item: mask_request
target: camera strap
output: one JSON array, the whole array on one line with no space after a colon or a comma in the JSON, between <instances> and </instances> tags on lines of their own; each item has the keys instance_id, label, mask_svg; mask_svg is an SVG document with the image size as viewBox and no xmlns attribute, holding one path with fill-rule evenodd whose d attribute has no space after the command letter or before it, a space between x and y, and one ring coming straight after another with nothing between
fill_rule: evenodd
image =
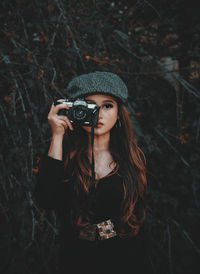
<instances>
[{"instance_id":1,"label":"camera strap","mask_svg":"<svg viewBox=\"0 0 200 274\"><path fill-rule=\"evenodd\" d=\"M97 124L98 120L99 111L100 107L98 106L94 109L93 114L93 116L96 112L97 116L96 114L95 119L93 119L91 126L91 138L92 154L92 181L94 184L95 180L95 168L94 153L94 129Z\"/></svg>"},{"instance_id":2,"label":"camera strap","mask_svg":"<svg viewBox=\"0 0 200 274\"><path fill-rule=\"evenodd\" d=\"M95 168L94 153L93 149L94 147L94 125L92 125L91 130L91 138L92 152L92 182L96 181L95 180Z\"/></svg>"}]
</instances>

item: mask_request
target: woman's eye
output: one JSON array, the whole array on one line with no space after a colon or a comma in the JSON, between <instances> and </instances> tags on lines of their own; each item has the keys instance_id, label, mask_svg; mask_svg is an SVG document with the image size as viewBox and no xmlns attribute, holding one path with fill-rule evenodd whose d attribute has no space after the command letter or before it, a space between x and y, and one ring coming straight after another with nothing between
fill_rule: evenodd
<instances>
[{"instance_id":1,"label":"woman's eye","mask_svg":"<svg viewBox=\"0 0 200 274\"><path fill-rule=\"evenodd\" d=\"M111 104L106 104L102 106L105 108L112 108L114 106Z\"/></svg>"}]
</instances>

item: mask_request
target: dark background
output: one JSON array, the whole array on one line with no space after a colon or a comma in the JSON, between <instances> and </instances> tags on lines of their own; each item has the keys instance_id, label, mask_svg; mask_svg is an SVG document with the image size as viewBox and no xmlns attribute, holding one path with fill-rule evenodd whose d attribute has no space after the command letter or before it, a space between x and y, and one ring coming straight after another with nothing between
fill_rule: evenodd
<instances>
[{"instance_id":1,"label":"dark background","mask_svg":"<svg viewBox=\"0 0 200 274\"><path fill-rule=\"evenodd\" d=\"M19 0L13 1L1 0L0 7L1 36L0 43L0 82L1 88L0 123L1 127L0 156L1 175L0 180L0 272L8 274L26 273L33 274L53 274L57 269L58 240L57 231L58 226L55 212L42 211L37 206L32 195L35 183L35 177L40 159L48 148L51 134L47 119L47 114L52 101L63 96L63 91L69 81L73 76L97 70L117 73L127 84L129 91L129 108L137 139L147 158L149 194L148 199L147 223L152 243L149 253L156 274L199 274L200 246L199 232L200 228L200 151L199 147L200 125L200 94L199 85L200 63L200 27L199 10L195 1L167 0L131 1L96 1L32 0Z\"/></svg>"}]
</instances>

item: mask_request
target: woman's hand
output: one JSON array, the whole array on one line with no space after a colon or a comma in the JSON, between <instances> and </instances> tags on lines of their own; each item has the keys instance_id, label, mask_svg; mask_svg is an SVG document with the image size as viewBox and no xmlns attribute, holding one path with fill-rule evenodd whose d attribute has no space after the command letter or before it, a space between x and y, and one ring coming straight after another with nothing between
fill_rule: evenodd
<instances>
[{"instance_id":1,"label":"woman's hand","mask_svg":"<svg viewBox=\"0 0 200 274\"><path fill-rule=\"evenodd\" d=\"M66 116L62 116L58 115L59 110L62 109L69 109L69 106L68 106L64 104L59 104L55 106L56 105L52 104L50 111L48 115L48 121L51 127L53 137L54 136L63 136L67 128L68 128L71 130L73 130L73 127L70 121ZM58 100L61 101L62 103L62 100Z\"/></svg>"}]
</instances>

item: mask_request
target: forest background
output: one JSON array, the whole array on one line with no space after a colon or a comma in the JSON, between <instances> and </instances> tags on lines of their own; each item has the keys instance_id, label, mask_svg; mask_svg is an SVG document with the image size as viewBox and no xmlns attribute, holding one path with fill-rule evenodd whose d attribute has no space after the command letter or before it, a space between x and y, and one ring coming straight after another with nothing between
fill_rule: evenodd
<instances>
[{"instance_id":1,"label":"forest background","mask_svg":"<svg viewBox=\"0 0 200 274\"><path fill-rule=\"evenodd\" d=\"M199 85L200 63L200 25L199 10L194 1L174 0L123 1L93 0L74 1L54 0L20 0L12 1L1 0L0 7L1 36L0 43L0 123L1 127L0 158L0 272L6 274L50 274L56 273L58 247L56 214L39 209L34 200L33 192L40 159L47 149L52 135L46 118L52 101L63 97L63 91L71 78L80 74L98 70L116 72L127 84L129 91L129 108L137 140L147 158L147 173L149 189L147 215L148 227L152 244L149 254L156 274L199 274L200 246L199 230L200 226L200 151L199 147L200 125L200 94Z\"/></svg>"}]
</instances>

